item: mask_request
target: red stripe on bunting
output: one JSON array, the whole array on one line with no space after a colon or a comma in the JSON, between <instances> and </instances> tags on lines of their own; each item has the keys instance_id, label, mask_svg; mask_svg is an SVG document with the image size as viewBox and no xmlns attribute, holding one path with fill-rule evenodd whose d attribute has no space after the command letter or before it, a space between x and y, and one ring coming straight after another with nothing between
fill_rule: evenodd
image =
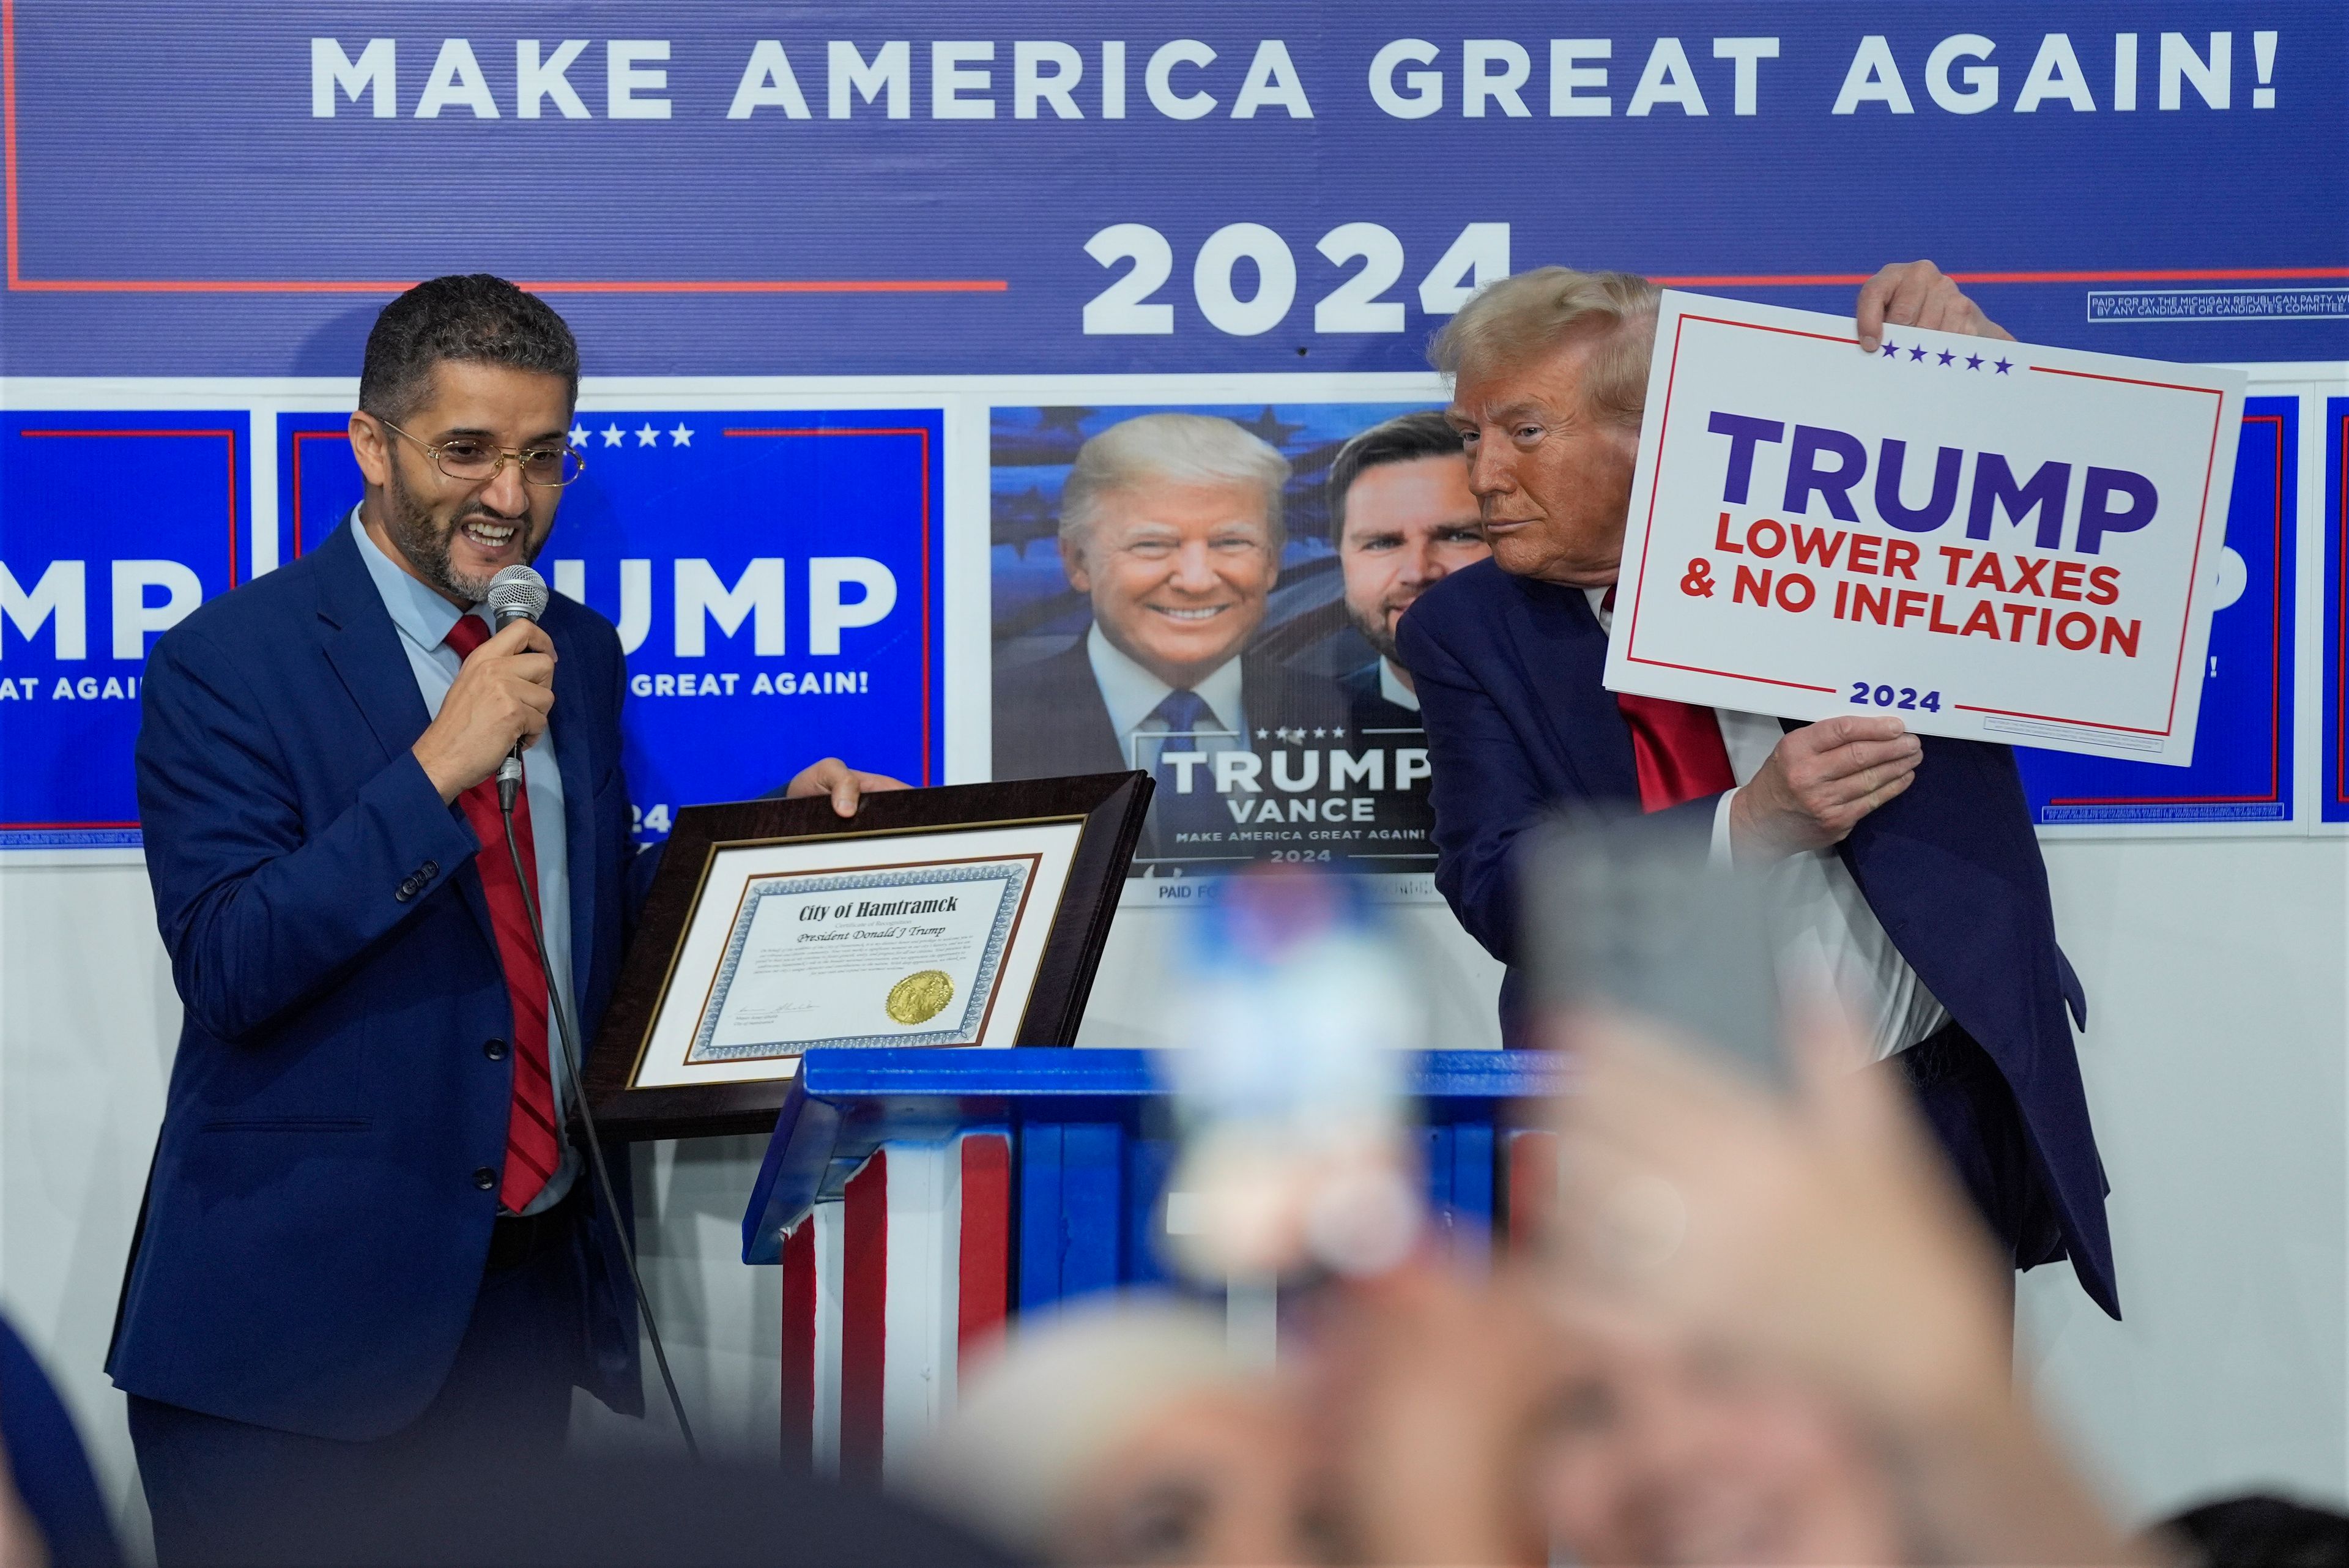
<instances>
[{"instance_id":1,"label":"red stripe on bunting","mask_svg":"<svg viewBox=\"0 0 2349 1568\"><path fill-rule=\"evenodd\" d=\"M843 1194L841 1354L841 1480L876 1487L882 1480L888 1241L887 1151L876 1151L848 1182Z\"/></svg>"},{"instance_id":2,"label":"red stripe on bunting","mask_svg":"<svg viewBox=\"0 0 2349 1568\"><path fill-rule=\"evenodd\" d=\"M958 1360L967 1365L974 1351L993 1342L1001 1334L1009 1305L1010 1225L1010 1165L1008 1137L984 1133L965 1137L961 1146L960 1281L957 1348Z\"/></svg>"},{"instance_id":3,"label":"red stripe on bunting","mask_svg":"<svg viewBox=\"0 0 2349 1568\"><path fill-rule=\"evenodd\" d=\"M812 1469L816 1375L816 1348L818 1296L815 1219L812 1213L786 1236L782 1250L782 1305L781 1390L781 1454L785 1467L803 1470Z\"/></svg>"}]
</instances>

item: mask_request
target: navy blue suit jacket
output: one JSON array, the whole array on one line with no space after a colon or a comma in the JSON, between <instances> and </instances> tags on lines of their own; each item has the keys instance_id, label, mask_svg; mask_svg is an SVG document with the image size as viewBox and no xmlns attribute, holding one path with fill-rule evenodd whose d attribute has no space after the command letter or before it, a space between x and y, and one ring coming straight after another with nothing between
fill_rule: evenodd
<instances>
[{"instance_id":1,"label":"navy blue suit jacket","mask_svg":"<svg viewBox=\"0 0 2349 1568\"><path fill-rule=\"evenodd\" d=\"M127 1392L250 1424L350 1440L385 1436L421 1414L446 1377L481 1280L498 1199L475 1175L503 1165L514 1054L484 1046L512 1037L512 1012L474 857L481 845L458 807L443 803L409 750L429 722L414 674L347 524L307 556L200 608L158 641L148 668L136 757L146 862L185 1018L108 1370ZM558 595L541 621L557 649L552 738L564 784L571 909L573 968L576 1022L591 1041L620 966L632 818L621 767L622 652L608 621ZM620 1225L582 1174L592 1218L581 1256L590 1386L616 1408L640 1409L633 1306L616 1249Z\"/></svg>"},{"instance_id":2,"label":"navy blue suit jacket","mask_svg":"<svg viewBox=\"0 0 2349 1568\"><path fill-rule=\"evenodd\" d=\"M1928 736L1913 785L1858 824L1837 849L1878 920L1922 981L1998 1064L2015 1094L2063 1221L2074 1266L2088 1293L2109 1313L2119 1314L2104 1203L2106 1189L2065 1009L2085 1024L2085 998L2056 940L2045 872L2011 752L2003 746ZM1517 950L1514 841L1559 802L1638 803L1630 734L1602 680L1608 639L1581 590L1509 576L1489 560L1454 572L1423 594L1400 621L1401 656L1413 673L1433 765L1438 885L1464 927L1501 962L1515 964ZM1504 991L1505 1029L1511 1024L1518 977L1513 968ZM1676 807L1710 822L1718 796Z\"/></svg>"}]
</instances>

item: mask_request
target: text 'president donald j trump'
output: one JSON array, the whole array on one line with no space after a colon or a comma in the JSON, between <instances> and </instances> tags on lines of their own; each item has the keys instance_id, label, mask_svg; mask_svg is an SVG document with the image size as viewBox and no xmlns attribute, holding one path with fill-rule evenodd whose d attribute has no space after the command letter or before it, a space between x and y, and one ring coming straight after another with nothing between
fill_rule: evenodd
<instances>
[{"instance_id":1,"label":"text 'president donald j trump'","mask_svg":"<svg viewBox=\"0 0 2349 1568\"><path fill-rule=\"evenodd\" d=\"M1601 683L1654 338L1658 290L1642 277L1551 266L1506 278L1473 298L1437 337L1432 357L1454 383L1449 416L1462 437L1492 559L1457 570L1425 592L1399 623L1399 647L1419 694L1431 753L1439 887L1465 927L1504 963L1518 961L1513 842L1560 802L1620 803L1685 816L1718 858L1768 870L1775 943L1834 981L1884 1070L1900 1074L1998 1243L2019 1269L2068 1256L2089 1295L2118 1315L2100 1167L2066 1012L2085 1023L2080 983L2057 946L2046 877L2013 758L2004 746L1907 734L1896 718L1845 716L1809 725L1606 691ZM1858 348L1872 353L1885 324L2007 337L1930 262L1886 267L1860 291ZM1515 969L1503 992L1504 1034L1522 1044Z\"/></svg>"}]
</instances>

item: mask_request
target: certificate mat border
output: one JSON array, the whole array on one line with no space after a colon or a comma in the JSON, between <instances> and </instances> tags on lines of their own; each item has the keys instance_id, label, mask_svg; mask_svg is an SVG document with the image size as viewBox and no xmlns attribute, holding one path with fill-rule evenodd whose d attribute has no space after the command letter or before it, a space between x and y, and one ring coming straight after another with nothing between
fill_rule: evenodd
<instances>
[{"instance_id":1,"label":"certificate mat border","mask_svg":"<svg viewBox=\"0 0 2349 1568\"><path fill-rule=\"evenodd\" d=\"M707 841L692 902L667 959L658 994L665 998L675 982L688 935L698 921L717 858L722 851L869 838L907 838L1014 827L1050 826L1073 822L1081 825L1080 847L1084 816L1072 814L962 823L943 826L853 831L800 836L780 836ZM640 1092L639 1079L663 1011L657 1003L650 1012L622 1087L628 1092ZM1065 900L1068 879L1064 877L1061 897ZM772 1079L779 1082L786 1075L777 1074ZM664 1090L680 1085L657 1085Z\"/></svg>"},{"instance_id":2,"label":"certificate mat border","mask_svg":"<svg viewBox=\"0 0 2349 1568\"><path fill-rule=\"evenodd\" d=\"M998 893L996 912L989 918L989 950L981 961L960 1020L951 1028L911 1034L829 1038L821 1045L848 1048L888 1045L946 1048L976 1045L983 1039L997 1002L1003 959L1014 946L1042 856L1030 852L957 860L835 868L817 873L768 872L747 876L728 941L699 1011L698 1023L683 1065L713 1065L731 1062L773 1062L802 1056L809 1045L770 1050L768 1054L697 1057L698 1052L743 1048L709 1045L723 1003L719 998L719 983L739 962L750 931L744 910L755 920L753 899L795 893L823 893L901 888L912 883L879 879L881 874L900 871L936 873L962 867L963 876L930 876L926 882L1017 883L1016 897L1006 898L1011 888ZM814 887L760 888L761 882L814 883ZM970 1020L971 1008L983 997L985 1002L975 1024ZM964 1033L973 1037L966 1041L951 1037Z\"/></svg>"},{"instance_id":3,"label":"certificate mat border","mask_svg":"<svg viewBox=\"0 0 2349 1568\"><path fill-rule=\"evenodd\" d=\"M1040 938L1035 982L1005 1044L1066 1047L1076 1039L1155 785L1149 774L1118 772L1046 779L950 784L867 795L853 825L833 815L828 800L769 798L686 807L643 900L636 940L623 955L599 1025L586 1053L586 1102L605 1136L625 1141L770 1132L797 1085L797 1073L750 1080L632 1087L667 989L680 971L685 935L710 893L716 849L857 840L911 840L947 833L1080 822L1081 829L1063 884Z\"/></svg>"}]
</instances>

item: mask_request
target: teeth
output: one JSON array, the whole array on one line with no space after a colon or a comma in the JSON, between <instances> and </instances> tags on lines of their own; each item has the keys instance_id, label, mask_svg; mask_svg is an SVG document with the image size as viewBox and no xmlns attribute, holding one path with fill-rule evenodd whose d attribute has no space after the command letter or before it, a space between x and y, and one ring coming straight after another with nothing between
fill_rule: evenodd
<instances>
[{"instance_id":1,"label":"teeth","mask_svg":"<svg viewBox=\"0 0 2349 1568\"><path fill-rule=\"evenodd\" d=\"M465 524L464 531L478 541L491 547L502 546L512 537L517 530L512 526L501 527L475 521Z\"/></svg>"},{"instance_id":2,"label":"teeth","mask_svg":"<svg viewBox=\"0 0 2349 1568\"><path fill-rule=\"evenodd\" d=\"M1153 607L1159 613L1180 620L1201 621L1220 614L1225 607L1212 607L1202 608L1181 608L1159 607Z\"/></svg>"}]
</instances>

